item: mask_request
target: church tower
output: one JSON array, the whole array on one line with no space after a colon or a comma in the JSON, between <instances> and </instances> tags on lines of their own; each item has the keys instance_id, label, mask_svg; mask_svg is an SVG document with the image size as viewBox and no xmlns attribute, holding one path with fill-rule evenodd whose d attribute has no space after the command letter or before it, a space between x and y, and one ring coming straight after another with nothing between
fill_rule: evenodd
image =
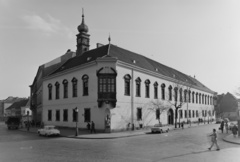
<instances>
[{"instance_id":1,"label":"church tower","mask_svg":"<svg viewBox=\"0 0 240 162\"><path fill-rule=\"evenodd\" d=\"M89 45L90 47L89 43L90 37L89 39L90 35L86 33L88 33L88 27L89 26L85 25L84 18L84 11L82 14L82 22L78 27L79 34L75 35L77 36L77 49L76 54L77 56L81 55L85 52L89 50Z\"/></svg>"}]
</instances>

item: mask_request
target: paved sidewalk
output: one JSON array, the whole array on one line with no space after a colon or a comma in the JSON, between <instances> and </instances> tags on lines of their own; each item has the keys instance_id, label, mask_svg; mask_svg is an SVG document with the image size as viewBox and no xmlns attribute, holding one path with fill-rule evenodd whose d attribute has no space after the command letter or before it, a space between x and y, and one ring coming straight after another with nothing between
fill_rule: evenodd
<instances>
[{"instance_id":1,"label":"paved sidewalk","mask_svg":"<svg viewBox=\"0 0 240 162\"><path fill-rule=\"evenodd\" d=\"M240 137L238 136L234 137L233 134L231 134L229 135L224 137L223 139L224 141L236 144L240 144Z\"/></svg>"},{"instance_id":2,"label":"paved sidewalk","mask_svg":"<svg viewBox=\"0 0 240 162\"><path fill-rule=\"evenodd\" d=\"M150 133L151 133L151 129L149 128L131 131L116 132L108 133L97 133L91 134L88 130L84 129L79 129L78 136L75 136L75 128L67 128L59 127L58 129L60 130L62 138L63 137L73 138L82 139L109 139L120 138L136 136L143 135ZM21 131L23 131L37 134L37 130L40 128L32 127L31 127L28 132L26 128L24 128L18 129ZM186 129L197 126L203 126L208 124L199 124L201 125L195 124L191 124L191 126L186 124L185 123L183 131L185 129ZM182 128L175 128L174 125L170 125L172 126L168 126L170 130L170 131L177 130L182 130ZM210 124L212 124L211 122Z\"/></svg>"}]
</instances>

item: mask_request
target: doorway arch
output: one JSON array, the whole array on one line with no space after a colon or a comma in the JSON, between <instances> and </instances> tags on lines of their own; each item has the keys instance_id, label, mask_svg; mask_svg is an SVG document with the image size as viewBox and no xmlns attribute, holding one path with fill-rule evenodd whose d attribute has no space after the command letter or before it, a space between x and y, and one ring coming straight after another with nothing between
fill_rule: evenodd
<instances>
[{"instance_id":1,"label":"doorway arch","mask_svg":"<svg viewBox=\"0 0 240 162\"><path fill-rule=\"evenodd\" d=\"M174 123L174 116L173 109L170 108L168 111L168 123L169 125L173 125Z\"/></svg>"}]
</instances>

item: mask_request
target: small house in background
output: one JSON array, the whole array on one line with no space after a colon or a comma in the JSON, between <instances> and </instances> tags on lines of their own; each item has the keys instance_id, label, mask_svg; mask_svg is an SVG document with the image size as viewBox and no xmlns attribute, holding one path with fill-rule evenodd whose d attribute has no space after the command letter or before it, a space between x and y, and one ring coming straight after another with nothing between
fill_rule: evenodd
<instances>
[{"instance_id":1,"label":"small house in background","mask_svg":"<svg viewBox=\"0 0 240 162\"><path fill-rule=\"evenodd\" d=\"M224 118L229 118L231 120L236 120L237 118L237 114L238 108L239 103L238 103L239 101L235 96L228 92L229 93L218 95L217 104L216 112L217 116L217 117Z\"/></svg>"},{"instance_id":2,"label":"small house in background","mask_svg":"<svg viewBox=\"0 0 240 162\"><path fill-rule=\"evenodd\" d=\"M31 121L32 119L32 112L30 108L30 100L29 98L26 104L26 105L21 107L21 113L23 123L25 121L29 121L27 120Z\"/></svg>"},{"instance_id":3,"label":"small house in background","mask_svg":"<svg viewBox=\"0 0 240 162\"><path fill-rule=\"evenodd\" d=\"M14 102L13 104L6 109L6 116L14 116L25 117L23 116L27 115L27 111L29 111L29 116L31 116L31 110L29 108L29 99L25 99L27 98L23 99L19 101Z\"/></svg>"},{"instance_id":4,"label":"small house in background","mask_svg":"<svg viewBox=\"0 0 240 162\"><path fill-rule=\"evenodd\" d=\"M1 100L0 101L0 122L1 120L2 122L7 115L7 111L8 113L7 108L9 107L14 103L17 101L19 101L23 99L25 98L22 98L16 97L10 96L5 99Z\"/></svg>"}]
</instances>

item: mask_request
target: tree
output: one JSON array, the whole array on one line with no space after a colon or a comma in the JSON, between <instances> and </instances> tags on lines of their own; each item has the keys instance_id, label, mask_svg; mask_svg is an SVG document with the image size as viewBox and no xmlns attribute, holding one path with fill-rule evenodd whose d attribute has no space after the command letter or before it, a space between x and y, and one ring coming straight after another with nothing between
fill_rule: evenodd
<instances>
[{"instance_id":1,"label":"tree","mask_svg":"<svg viewBox=\"0 0 240 162\"><path fill-rule=\"evenodd\" d=\"M240 87L238 87L236 92L234 93L238 96L240 96Z\"/></svg>"},{"instance_id":2,"label":"tree","mask_svg":"<svg viewBox=\"0 0 240 162\"><path fill-rule=\"evenodd\" d=\"M169 109L169 107L164 105L164 103L158 99L156 100L154 100L150 101L151 106L152 107L148 109L151 110L151 111L156 113L156 119L158 120L159 124L161 123L160 118L161 114L167 110Z\"/></svg>"},{"instance_id":3,"label":"tree","mask_svg":"<svg viewBox=\"0 0 240 162\"><path fill-rule=\"evenodd\" d=\"M177 122L178 114L178 110L182 108L183 105L187 103L187 110L188 108L188 102L190 101L190 97L192 85L187 79L186 82L184 82L177 80L177 81L171 84L168 88L168 96L169 96L168 100L167 100L169 104L175 108L175 128L177 128ZM180 117L179 119L179 128L180 126ZM188 115L187 116L187 122L188 120ZM184 96L183 98L183 94L184 92ZM172 91L173 89L173 93ZM188 113L188 111L186 112Z\"/></svg>"}]
</instances>

